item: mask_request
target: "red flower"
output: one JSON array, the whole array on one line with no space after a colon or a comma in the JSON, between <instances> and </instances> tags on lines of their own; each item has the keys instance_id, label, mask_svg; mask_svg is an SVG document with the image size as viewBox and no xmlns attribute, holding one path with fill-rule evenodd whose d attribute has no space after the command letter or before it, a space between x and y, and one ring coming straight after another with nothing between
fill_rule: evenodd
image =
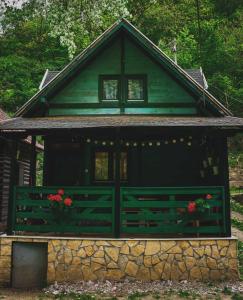
<instances>
[{"instance_id":1,"label":"red flower","mask_svg":"<svg viewBox=\"0 0 243 300\"><path fill-rule=\"evenodd\" d=\"M61 194L60 196L59 194L53 195L52 194L48 196L48 200L52 201L61 202L62 200Z\"/></svg>"},{"instance_id":2,"label":"red flower","mask_svg":"<svg viewBox=\"0 0 243 300\"><path fill-rule=\"evenodd\" d=\"M191 213L195 212L196 210L196 203L191 201L191 203L190 201L187 207L188 212Z\"/></svg>"},{"instance_id":3,"label":"red flower","mask_svg":"<svg viewBox=\"0 0 243 300\"><path fill-rule=\"evenodd\" d=\"M70 198L65 198L64 201L64 205L69 206L73 205L72 204L72 199Z\"/></svg>"},{"instance_id":4,"label":"red flower","mask_svg":"<svg viewBox=\"0 0 243 300\"><path fill-rule=\"evenodd\" d=\"M63 194L64 196L64 189L59 189L58 192L58 194L62 196Z\"/></svg>"},{"instance_id":5,"label":"red flower","mask_svg":"<svg viewBox=\"0 0 243 300\"><path fill-rule=\"evenodd\" d=\"M207 194L206 197L206 199L210 200L211 199L214 197L210 194Z\"/></svg>"}]
</instances>

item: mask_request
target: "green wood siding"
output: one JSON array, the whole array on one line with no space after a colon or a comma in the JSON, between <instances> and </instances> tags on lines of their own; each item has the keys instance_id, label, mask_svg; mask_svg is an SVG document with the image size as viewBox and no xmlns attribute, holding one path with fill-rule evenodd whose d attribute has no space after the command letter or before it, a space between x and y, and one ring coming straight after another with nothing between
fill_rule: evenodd
<instances>
[{"instance_id":1,"label":"green wood siding","mask_svg":"<svg viewBox=\"0 0 243 300\"><path fill-rule=\"evenodd\" d=\"M195 101L189 93L183 88L171 77L156 63L153 61L140 49L131 41L125 38L125 74L147 74L148 82L148 103L193 103Z\"/></svg>"},{"instance_id":2,"label":"green wood siding","mask_svg":"<svg viewBox=\"0 0 243 300\"><path fill-rule=\"evenodd\" d=\"M98 103L98 83L99 75L104 74L110 75L115 74L120 74L120 38L118 38L103 51L94 59L68 83L51 101L53 103L70 103L70 107L72 103Z\"/></svg>"},{"instance_id":3,"label":"green wood siding","mask_svg":"<svg viewBox=\"0 0 243 300\"><path fill-rule=\"evenodd\" d=\"M197 114L196 101L192 96L176 79L171 77L163 68L154 61L137 45L132 41L126 37L118 36L101 51L88 63L71 78L66 81L68 82L57 91L55 95L48 99L50 103L48 114L53 116L58 115L79 115L102 114L118 114L122 113L129 114L150 114L173 115L193 115ZM121 89L126 90L125 83L123 75L145 75L147 86L147 97L146 101L126 101L125 93L122 93L122 100L116 102L112 101L107 101L103 102L99 100L99 75L121 75Z\"/></svg>"}]
</instances>

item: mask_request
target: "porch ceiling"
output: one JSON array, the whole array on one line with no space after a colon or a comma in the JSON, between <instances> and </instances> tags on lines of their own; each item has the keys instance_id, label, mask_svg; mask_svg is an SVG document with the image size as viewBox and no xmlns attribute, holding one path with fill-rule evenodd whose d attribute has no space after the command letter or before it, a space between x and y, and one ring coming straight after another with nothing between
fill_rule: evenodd
<instances>
[{"instance_id":1,"label":"porch ceiling","mask_svg":"<svg viewBox=\"0 0 243 300\"><path fill-rule=\"evenodd\" d=\"M30 118L24 118L20 117L0 122L0 132L13 131L43 130L73 129L92 128L137 127L160 127L167 128L165 127L181 128L215 128L224 129L243 130L243 118L231 117L232 116L220 117L168 117L160 116L128 115L113 115L111 116L86 116L68 117L64 116L56 117Z\"/></svg>"}]
</instances>

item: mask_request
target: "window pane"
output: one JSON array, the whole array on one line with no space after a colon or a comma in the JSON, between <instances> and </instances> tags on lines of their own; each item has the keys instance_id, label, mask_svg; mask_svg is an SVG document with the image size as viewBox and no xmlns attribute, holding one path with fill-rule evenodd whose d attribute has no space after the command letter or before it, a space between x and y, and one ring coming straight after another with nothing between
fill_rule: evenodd
<instances>
[{"instance_id":1,"label":"window pane","mask_svg":"<svg viewBox=\"0 0 243 300\"><path fill-rule=\"evenodd\" d=\"M125 181L127 180L127 152L121 152L120 157L120 180ZM114 152L113 161L113 167L114 165L113 172L113 177L115 180L115 170L116 170L115 166L116 160L116 156Z\"/></svg>"},{"instance_id":2,"label":"window pane","mask_svg":"<svg viewBox=\"0 0 243 300\"><path fill-rule=\"evenodd\" d=\"M109 161L108 152L96 152L95 155L95 180L108 180L109 178L109 170L108 165Z\"/></svg>"},{"instance_id":3,"label":"window pane","mask_svg":"<svg viewBox=\"0 0 243 300\"><path fill-rule=\"evenodd\" d=\"M110 80L111 79L105 79L107 80L103 80L103 100L118 100L118 80L114 79Z\"/></svg>"},{"instance_id":4,"label":"window pane","mask_svg":"<svg viewBox=\"0 0 243 300\"><path fill-rule=\"evenodd\" d=\"M143 86L143 80L141 79L128 79L128 100L142 100L144 99Z\"/></svg>"}]
</instances>

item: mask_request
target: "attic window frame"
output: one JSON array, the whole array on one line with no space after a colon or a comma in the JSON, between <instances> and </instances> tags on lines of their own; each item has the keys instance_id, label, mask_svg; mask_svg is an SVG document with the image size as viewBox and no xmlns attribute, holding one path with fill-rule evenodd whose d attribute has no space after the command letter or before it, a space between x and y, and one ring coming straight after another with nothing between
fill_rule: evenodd
<instances>
[{"instance_id":1,"label":"attic window frame","mask_svg":"<svg viewBox=\"0 0 243 300\"><path fill-rule=\"evenodd\" d=\"M113 102L117 103L118 102L121 100L121 76L119 75L100 75L99 78L99 100L102 102L108 103ZM104 81L106 80L117 80L118 84L117 99L104 99Z\"/></svg>"},{"instance_id":2,"label":"attic window frame","mask_svg":"<svg viewBox=\"0 0 243 300\"><path fill-rule=\"evenodd\" d=\"M127 103L147 102L147 75L143 74L128 74L130 75L125 75L125 99L126 103ZM129 99L128 94L128 84L129 80L142 80L142 84L143 96L141 99Z\"/></svg>"}]
</instances>

